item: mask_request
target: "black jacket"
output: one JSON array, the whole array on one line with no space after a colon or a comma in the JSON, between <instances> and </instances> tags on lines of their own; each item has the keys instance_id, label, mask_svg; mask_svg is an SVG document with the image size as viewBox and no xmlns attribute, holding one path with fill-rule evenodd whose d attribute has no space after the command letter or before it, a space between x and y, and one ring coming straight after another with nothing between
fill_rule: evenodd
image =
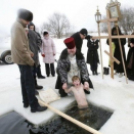
<instances>
[{"instance_id":1,"label":"black jacket","mask_svg":"<svg viewBox=\"0 0 134 134\"><path fill-rule=\"evenodd\" d=\"M35 62L35 64L37 67L39 63L38 50L39 47L41 42L40 43L40 38L39 37L34 31L30 30L29 30L28 34L29 44L30 50L34 53L34 57L33 58Z\"/></svg>"},{"instance_id":2,"label":"black jacket","mask_svg":"<svg viewBox=\"0 0 134 134\"><path fill-rule=\"evenodd\" d=\"M130 43L133 43L134 45L134 39L130 39L128 44L128 48L129 46L130 48L128 52L127 59L127 75L130 80L134 80L134 47L132 47L131 48Z\"/></svg>"},{"instance_id":3,"label":"black jacket","mask_svg":"<svg viewBox=\"0 0 134 134\"><path fill-rule=\"evenodd\" d=\"M114 57L117 58L120 62L119 66L115 61L114 64L114 68L117 72L118 73L123 73L124 72L123 67L123 63L122 62L120 48L119 44L118 39L112 39L112 41L115 45L115 48ZM126 44L126 40L127 39L123 38L121 40L120 38L122 50L123 52L123 56L125 64L126 66L126 57L124 45ZM114 35L114 30L116 30L116 29L114 26L111 32L112 35ZM123 35L121 32L120 27L119 30L119 35ZM107 43L109 46L109 40L108 38Z\"/></svg>"},{"instance_id":4,"label":"black jacket","mask_svg":"<svg viewBox=\"0 0 134 134\"><path fill-rule=\"evenodd\" d=\"M99 62L99 58L97 49L99 48L99 44L98 46L99 40L97 40L93 41L89 39L87 43L88 50L87 55L87 63L92 64L94 62L100 63Z\"/></svg>"},{"instance_id":5,"label":"black jacket","mask_svg":"<svg viewBox=\"0 0 134 134\"><path fill-rule=\"evenodd\" d=\"M76 47L81 53L82 43L83 45L83 39L81 39L79 32L78 32L74 34L70 37L73 37L75 41Z\"/></svg>"}]
</instances>

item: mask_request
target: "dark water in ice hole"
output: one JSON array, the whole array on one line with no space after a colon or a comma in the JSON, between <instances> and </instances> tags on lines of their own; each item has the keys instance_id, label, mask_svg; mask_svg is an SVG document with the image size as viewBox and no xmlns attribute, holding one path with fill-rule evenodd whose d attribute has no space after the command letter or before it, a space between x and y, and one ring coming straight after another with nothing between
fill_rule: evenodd
<instances>
[{"instance_id":1,"label":"dark water in ice hole","mask_svg":"<svg viewBox=\"0 0 134 134\"><path fill-rule=\"evenodd\" d=\"M6 114L1 117L0 118L0 134L92 134L68 121L58 116L53 117L51 120L46 123L39 126L35 126L29 122L23 117L17 113L13 111L11 112ZM76 103L73 103L68 109L65 113L76 119L84 123L97 130L99 130L110 117L112 114L112 112L90 104L88 109L84 110L79 110L76 105Z\"/></svg>"}]
</instances>

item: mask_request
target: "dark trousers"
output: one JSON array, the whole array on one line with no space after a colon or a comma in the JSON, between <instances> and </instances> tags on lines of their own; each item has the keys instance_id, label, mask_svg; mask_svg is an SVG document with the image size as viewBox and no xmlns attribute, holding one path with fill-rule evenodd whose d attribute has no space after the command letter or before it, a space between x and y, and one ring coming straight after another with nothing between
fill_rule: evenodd
<instances>
[{"instance_id":1,"label":"dark trousers","mask_svg":"<svg viewBox=\"0 0 134 134\"><path fill-rule=\"evenodd\" d=\"M54 76L55 76L55 72L54 63L48 64L50 63L45 63L46 72L47 76L49 76L51 71L51 75Z\"/></svg>"},{"instance_id":2,"label":"dark trousers","mask_svg":"<svg viewBox=\"0 0 134 134\"><path fill-rule=\"evenodd\" d=\"M42 75L41 70L41 65L39 64L36 69L37 75L39 77L43 76Z\"/></svg>"},{"instance_id":3,"label":"dark trousers","mask_svg":"<svg viewBox=\"0 0 134 134\"><path fill-rule=\"evenodd\" d=\"M97 66L98 68L97 63L98 62L92 62L94 63L90 64L90 68L92 72L97 71Z\"/></svg>"},{"instance_id":4,"label":"dark trousers","mask_svg":"<svg viewBox=\"0 0 134 134\"><path fill-rule=\"evenodd\" d=\"M36 108L38 104L37 98L35 96L35 88L34 81L32 73L32 67L31 67L27 65L17 65L19 66L20 74L21 85L22 93L23 101L24 105L28 105L28 103L31 107L31 109L36 109Z\"/></svg>"},{"instance_id":5,"label":"dark trousers","mask_svg":"<svg viewBox=\"0 0 134 134\"><path fill-rule=\"evenodd\" d=\"M37 85L37 81L36 77L37 69L35 64L32 68L32 74L34 79L34 83L36 87Z\"/></svg>"}]
</instances>

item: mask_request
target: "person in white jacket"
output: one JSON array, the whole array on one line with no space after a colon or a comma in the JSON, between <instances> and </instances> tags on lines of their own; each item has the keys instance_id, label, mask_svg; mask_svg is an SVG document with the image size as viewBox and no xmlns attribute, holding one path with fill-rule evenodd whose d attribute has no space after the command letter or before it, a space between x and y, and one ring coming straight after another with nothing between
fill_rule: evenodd
<instances>
[{"instance_id":1,"label":"person in white jacket","mask_svg":"<svg viewBox=\"0 0 134 134\"><path fill-rule=\"evenodd\" d=\"M53 77L55 76L55 69L54 64L55 58L54 58L56 54L55 44L54 43L52 39L52 38L49 37L49 33L46 31L43 32L42 47L42 52L43 60L45 64L46 72L48 78L50 76L50 72Z\"/></svg>"}]
</instances>

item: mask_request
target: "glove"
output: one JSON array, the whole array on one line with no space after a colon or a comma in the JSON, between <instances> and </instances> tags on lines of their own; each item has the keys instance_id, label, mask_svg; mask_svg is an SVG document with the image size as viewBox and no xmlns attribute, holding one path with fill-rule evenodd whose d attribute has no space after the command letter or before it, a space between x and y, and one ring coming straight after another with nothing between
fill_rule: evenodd
<instances>
[{"instance_id":1,"label":"glove","mask_svg":"<svg viewBox=\"0 0 134 134\"><path fill-rule=\"evenodd\" d=\"M45 54L42 54L42 57L45 57Z\"/></svg>"}]
</instances>

